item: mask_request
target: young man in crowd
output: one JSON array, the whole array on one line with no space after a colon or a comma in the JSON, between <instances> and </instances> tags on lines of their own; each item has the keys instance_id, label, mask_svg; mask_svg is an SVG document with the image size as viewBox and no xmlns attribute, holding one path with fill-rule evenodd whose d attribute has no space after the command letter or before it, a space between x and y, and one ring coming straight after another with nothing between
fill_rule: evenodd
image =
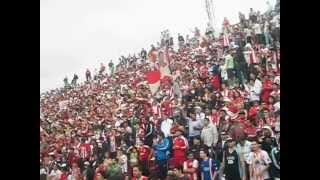
<instances>
[{"instance_id":1,"label":"young man in crowd","mask_svg":"<svg viewBox=\"0 0 320 180\"><path fill-rule=\"evenodd\" d=\"M261 145L259 141L256 138L253 142L252 140L251 147L252 151L249 155L248 159L249 169L250 180L270 180L270 176L268 171L272 162L267 152L261 149Z\"/></svg>"},{"instance_id":2,"label":"young man in crowd","mask_svg":"<svg viewBox=\"0 0 320 180\"><path fill-rule=\"evenodd\" d=\"M189 151L187 156L187 160L185 162L184 160L183 167L183 172L186 173L187 176L189 180L197 180L198 178L198 172L199 164L198 160L194 158L193 154L194 153Z\"/></svg>"},{"instance_id":3,"label":"young man in crowd","mask_svg":"<svg viewBox=\"0 0 320 180\"><path fill-rule=\"evenodd\" d=\"M211 122L210 122L208 118L205 118L204 122L204 126L201 132L201 139L204 145L206 145L208 148L210 152L214 146L215 147L217 143L218 139L218 132L216 126ZM212 153L211 151L210 153Z\"/></svg>"},{"instance_id":4,"label":"young man in crowd","mask_svg":"<svg viewBox=\"0 0 320 180\"><path fill-rule=\"evenodd\" d=\"M180 128L176 131L176 136L173 140L173 156L172 158L173 162L173 166L175 167L179 166L183 166L183 163L186 159L186 153L189 147L187 139L183 136L184 131Z\"/></svg>"},{"instance_id":5,"label":"young man in crowd","mask_svg":"<svg viewBox=\"0 0 320 180\"><path fill-rule=\"evenodd\" d=\"M272 159L271 172L270 170L271 175L274 179L275 180L280 180L280 138L279 136L278 147L274 147L271 152L271 161Z\"/></svg>"},{"instance_id":6,"label":"young man in crowd","mask_svg":"<svg viewBox=\"0 0 320 180\"><path fill-rule=\"evenodd\" d=\"M224 152L223 160L220 171L225 173L225 180L242 180L243 175L242 168L243 170L242 166L244 166L244 162L240 160L239 154L237 153L236 148L236 144L234 139L230 138L227 140L227 144L228 148Z\"/></svg>"},{"instance_id":7,"label":"young man in crowd","mask_svg":"<svg viewBox=\"0 0 320 180\"><path fill-rule=\"evenodd\" d=\"M218 169L219 169L217 161L216 161L208 156L208 151L202 149L201 151L200 149L200 157L202 160L200 164L201 180L215 180L218 174Z\"/></svg>"}]
</instances>

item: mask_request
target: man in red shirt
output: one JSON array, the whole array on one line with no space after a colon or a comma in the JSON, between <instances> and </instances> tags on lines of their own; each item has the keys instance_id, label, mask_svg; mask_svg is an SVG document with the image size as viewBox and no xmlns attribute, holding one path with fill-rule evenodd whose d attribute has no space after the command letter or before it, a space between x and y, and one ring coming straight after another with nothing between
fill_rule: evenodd
<instances>
[{"instance_id":1,"label":"man in red shirt","mask_svg":"<svg viewBox=\"0 0 320 180\"><path fill-rule=\"evenodd\" d=\"M131 180L148 180L148 177L142 175L141 170L139 166L134 166L133 169L133 178L132 176Z\"/></svg>"},{"instance_id":2,"label":"man in red shirt","mask_svg":"<svg viewBox=\"0 0 320 180\"><path fill-rule=\"evenodd\" d=\"M142 173L143 175L148 176L149 174L148 165L148 161L149 161L151 157L150 158L151 154L151 148L147 145L143 145L141 142L138 146L138 150L139 158L138 156L141 165Z\"/></svg>"},{"instance_id":3,"label":"man in red shirt","mask_svg":"<svg viewBox=\"0 0 320 180\"><path fill-rule=\"evenodd\" d=\"M81 138L81 143L79 147L80 157L84 160L89 160L89 158L91 154L91 149L90 144L85 142L86 140L84 137L82 140Z\"/></svg>"},{"instance_id":4,"label":"man in red shirt","mask_svg":"<svg viewBox=\"0 0 320 180\"><path fill-rule=\"evenodd\" d=\"M174 167L183 166L183 163L186 159L186 154L188 147L188 142L186 138L181 134L183 134L183 130L179 128L176 132L176 136L177 135L173 140L173 165Z\"/></svg>"},{"instance_id":5,"label":"man in red shirt","mask_svg":"<svg viewBox=\"0 0 320 180\"><path fill-rule=\"evenodd\" d=\"M269 97L271 92L272 92L273 88L273 83L270 79L268 75L266 75L265 74L264 79L262 83L262 87L261 98L263 102L268 102Z\"/></svg>"},{"instance_id":6,"label":"man in red shirt","mask_svg":"<svg viewBox=\"0 0 320 180\"><path fill-rule=\"evenodd\" d=\"M187 174L189 180L197 180L198 174L198 169L199 165L198 164L198 160L193 157L193 153L192 152L188 152L188 158L183 164L183 172Z\"/></svg>"}]
</instances>

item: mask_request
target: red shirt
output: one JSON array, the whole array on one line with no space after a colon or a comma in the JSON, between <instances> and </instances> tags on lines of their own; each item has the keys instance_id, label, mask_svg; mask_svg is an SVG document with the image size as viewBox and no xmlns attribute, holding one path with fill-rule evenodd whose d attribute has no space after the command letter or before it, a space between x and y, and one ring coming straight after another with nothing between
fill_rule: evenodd
<instances>
[{"instance_id":1,"label":"red shirt","mask_svg":"<svg viewBox=\"0 0 320 180\"><path fill-rule=\"evenodd\" d=\"M91 149L90 144L85 143L81 143L83 144L80 144L79 149L80 153L80 157L83 158L89 158L89 157L91 153Z\"/></svg>"},{"instance_id":2,"label":"red shirt","mask_svg":"<svg viewBox=\"0 0 320 180\"><path fill-rule=\"evenodd\" d=\"M69 173L67 172L63 172L60 177L60 180L67 180L69 175Z\"/></svg>"},{"instance_id":3,"label":"red shirt","mask_svg":"<svg viewBox=\"0 0 320 180\"><path fill-rule=\"evenodd\" d=\"M141 146L138 148L139 155L139 159L140 161L144 161L148 160L149 156L151 152L151 150L149 146L145 145Z\"/></svg>"},{"instance_id":4,"label":"red shirt","mask_svg":"<svg viewBox=\"0 0 320 180\"><path fill-rule=\"evenodd\" d=\"M244 130L247 135L250 136L255 136L256 134L256 130L257 132L256 126L255 128L252 124L246 123Z\"/></svg>"},{"instance_id":5,"label":"red shirt","mask_svg":"<svg viewBox=\"0 0 320 180\"><path fill-rule=\"evenodd\" d=\"M249 117L256 117L258 110L259 106L254 106L250 108L249 111Z\"/></svg>"},{"instance_id":6,"label":"red shirt","mask_svg":"<svg viewBox=\"0 0 320 180\"><path fill-rule=\"evenodd\" d=\"M220 89L221 85L219 75L213 75L211 81L212 87L213 85L213 89L217 90Z\"/></svg>"},{"instance_id":7,"label":"red shirt","mask_svg":"<svg viewBox=\"0 0 320 180\"><path fill-rule=\"evenodd\" d=\"M174 138L173 143L173 151L174 149L173 154L174 158L185 158L186 156L186 154L185 154L187 150L188 146L188 142L185 137L181 135L181 136Z\"/></svg>"},{"instance_id":8,"label":"red shirt","mask_svg":"<svg viewBox=\"0 0 320 180\"><path fill-rule=\"evenodd\" d=\"M268 98L270 97L270 93L272 92L272 88L273 82L269 80L267 80L262 83L262 87L261 98L263 102L268 102Z\"/></svg>"},{"instance_id":9,"label":"red shirt","mask_svg":"<svg viewBox=\"0 0 320 180\"><path fill-rule=\"evenodd\" d=\"M172 109L171 102L170 101L166 101L161 104L161 109L162 113L167 115L168 116L172 116Z\"/></svg>"}]
</instances>

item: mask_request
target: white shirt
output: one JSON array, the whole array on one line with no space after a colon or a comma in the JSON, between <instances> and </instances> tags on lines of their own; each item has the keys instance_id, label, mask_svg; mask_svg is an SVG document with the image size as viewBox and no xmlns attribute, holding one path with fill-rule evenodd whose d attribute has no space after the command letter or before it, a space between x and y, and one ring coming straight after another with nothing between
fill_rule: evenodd
<instances>
[{"instance_id":1,"label":"white shirt","mask_svg":"<svg viewBox=\"0 0 320 180\"><path fill-rule=\"evenodd\" d=\"M194 120L194 121L190 118L188 118L189 132L189 136L196 136L200 135L201 131L202 130L194 130L194 127L201 128L202 128L201 121L199 120Z\"/></svg>"},{"instance_id":2,"label":"white shirt","mask_svg":"<svg viewBox=\"0 0 320 180\"><path fill-rule=\"evenodd\" d=\"M168 118L167 119L161 122L161 130L164 134L166 138L167 137L170 135L170 130L172 126L173 122L173 120Z\"/></svg>"},{"instance_id":3,"label":"white shirt","mask_svg":"<svg viewBox=\"0 0 320 180\"><path fill-rule=\"evenodd\" d=\"M243 154L244 160L246 162L250 161L249 160L249 155L251 151L251 142L250 142L246 140L245 141L245 142L243 146L240 145L240 143L237 144L236 149L239 155Z\"/></svg>"},{"instance_id":4,"label":"white shirt","mask_svg":"<svg viewBox=\"0 0 320 180\"><path fill-rule=\"evenodd\" d=\"M255 34L262 34L261 29L261 27L259 23L256 23L253 27Z\"/></svg>"},{"instance_id":5,"label":"white shirt","mask_svg":"<svg viewBox=\"0 0 320 180\"><path fill-rule=\"evenodd\" d=\"M203 128L201 132L201 139L205 145L209 146L207 147L212 147L213 144L215 146L218 140L218 132L216 126L212 123L211 123L206 127L207 126L203 127Z\"/></svg>"},{"instance_id":6,"label":"white shirt","mask_svg":"<svg viewBox=\"0 0 320 180\"><path fill-rule=\"evenodd\" d=\"M261 81L257 79L255 82L255 84L253 86L249 85L245 85L246 92L247 90L249 93L249 100L252 101L259 101L260 99L260 95L262 87L262 85Z\"/></svg>"}]
</instances>

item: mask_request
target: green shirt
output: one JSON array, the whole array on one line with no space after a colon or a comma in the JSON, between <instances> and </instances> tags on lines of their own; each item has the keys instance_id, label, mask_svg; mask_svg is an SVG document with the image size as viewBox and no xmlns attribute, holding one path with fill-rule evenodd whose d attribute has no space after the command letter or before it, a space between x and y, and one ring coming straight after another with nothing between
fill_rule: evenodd
<instances>
[{"instance_id":1,"label":"green shirt","mask_svg":"<svg viewBox=\"0 0 320 180\"><path fill-rule=\"evenodd\" d=\"M226 56L225 57L226 69L234 69L234 61L233 57L229 54Z\"/></svg>"}]
</instances>

